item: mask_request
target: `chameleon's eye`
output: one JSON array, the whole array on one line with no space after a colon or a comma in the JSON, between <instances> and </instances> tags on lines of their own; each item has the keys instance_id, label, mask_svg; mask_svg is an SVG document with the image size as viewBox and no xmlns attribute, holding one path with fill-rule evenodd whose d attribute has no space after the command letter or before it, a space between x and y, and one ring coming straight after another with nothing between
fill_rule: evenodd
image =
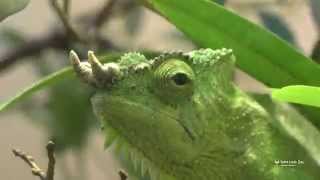
<instances>
[{"instance_id":1,"label":"chameleon's eye","mask_svg":"<svg viewBox=\"0 0 320 180\"><path fill-rule=\"evenodd\" d=\"M187 74L179 72L175 74L171 77L171 78L175 85L179 86L183 86L187 84L191 81Z\"/></svg>"},{"instance_id":2,"label":"chameleon's eye","mask_svg":"<svg viewBox=\"0 0 320 180\"><path fill-rule=\"evenodd\" d=\"M154 72L154 83L156 84L155 88L156 87L155 91L160 95L166 98L171 101L175 101L178 99L186 99L184 98L193 94L194 84L194 73L192 69L188 64L181 60L175 59L171 59L164 62L160 65L158 66Z\"/></svg>"}]
</instances>

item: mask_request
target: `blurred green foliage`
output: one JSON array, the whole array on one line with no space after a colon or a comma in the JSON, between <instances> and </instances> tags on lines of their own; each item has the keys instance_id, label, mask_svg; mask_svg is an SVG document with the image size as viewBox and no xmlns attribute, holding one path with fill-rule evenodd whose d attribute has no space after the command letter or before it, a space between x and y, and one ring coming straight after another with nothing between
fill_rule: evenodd
<instances>
[{"instance_id":1,"label":"blurred green foliage","mask_svg":"<svg viewBox=\"0 0 320 180\"><path fill-rule=\"evenodd\" d=\"M69 148L80 149L85 146L91 130L98 129L99 124L93 114L91 106L90 98L94 91L92 88L82 83L73 77L66 77L57 84L50 86L47 92L44 102L37 102L32 98L25 101L23 106L21 106L24 113L28 115L35 123L44 121L47 123L43 123L49 132L49 138L54 140L56 142L58 153ZM40 77L49 74L58 68L67 65L68 61L67 57L62 55L56 62L49 58L48 60L42 56L38 56L38 60L33 62L38 69L37 70ZM30 107L30 104L35 104L35 106Z\"/></svg>"},{"instance_id":2,"label":"blurred green foliage","mask_svg":"<svg viewBox=\"0 0 320 180\"><path fill-rule=\"evenodd\" d=\"M7 17L11 15L20 11L26 7L29 2L29 0L1 0L0 3L0 21L1 21Z\"/></svg>"}]
</instances>

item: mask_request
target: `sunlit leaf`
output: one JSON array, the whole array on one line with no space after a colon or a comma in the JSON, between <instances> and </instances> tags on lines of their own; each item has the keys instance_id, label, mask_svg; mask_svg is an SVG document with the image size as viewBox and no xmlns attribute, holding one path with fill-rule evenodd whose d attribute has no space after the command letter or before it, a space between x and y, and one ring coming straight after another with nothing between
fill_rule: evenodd
<instances>
[{"instance_id":1,"label":"sunlit leaf","mask_svg":"<svg viewBox=\"0 0 320 180\"><path fill-rule=\"evenodd\" d=\"M275 99L292 103L296 103L300 104L313 106L318 107L320 107L320 87L308 86L298 85L294 85L296 86L290 86L284 87L280 89L274 89L272 93L272 97Z\"/></svg>"}]
</instances>

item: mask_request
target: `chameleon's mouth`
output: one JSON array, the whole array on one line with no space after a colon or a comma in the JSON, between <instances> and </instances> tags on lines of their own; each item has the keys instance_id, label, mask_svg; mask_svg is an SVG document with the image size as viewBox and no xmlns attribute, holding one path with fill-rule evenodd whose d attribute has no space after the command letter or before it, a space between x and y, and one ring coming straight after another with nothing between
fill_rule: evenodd
<instances>
[{"instance_id":1,"label":"chameleon's mouth","mask_svg":"<svg viewBox=\"0 0 320 180\"><path fill-rule=\"evenodd\" d=\"M170 124L170 127L174 127L184 133L190 140L194 139L189 129L181 123L178 119L178 114L173 111L168 112L162 108L159 107L155 109L147 106L127 99L119 96L114 96L108 95L107 96L108 92L97 95L92 98L93 105L97 115L99 117L103 116L104 118L102 123L110 127L119 131L125 131L120 133L124 135L128 133L129 138L131 137L130 133L138 134L143 129L147 128L154 129L158 127L163 124ZM126 131L130 129L130 132Z\"/></svg>"}]
</instances>

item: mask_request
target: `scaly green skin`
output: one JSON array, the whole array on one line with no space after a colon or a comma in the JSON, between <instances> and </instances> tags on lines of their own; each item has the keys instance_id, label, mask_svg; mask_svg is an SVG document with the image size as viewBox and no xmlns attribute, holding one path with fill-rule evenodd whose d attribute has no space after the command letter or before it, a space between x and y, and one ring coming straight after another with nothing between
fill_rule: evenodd
<instances>
[{"instance_id":1,"label":"scaly green skin","mask_svg":"<svg viewBox=\"0 0 320 180\"><path fill-rule=\"evenodd\" d=\"M177 180L269 180L289 179L294 180L315 180L320 178L319 166L316 162L294 137L290 136L278 121L277 117L282 118L284 114L271 115L255 101L235 87L232 80L235 59L230 50L223 49L219 50L204 49L187 53L170 53L164 54L152 60L148 60L138 53L129 53L125 55L116 63L111 65L100 65L93 54L89 54L89 60L91 64L92 71L85 69L81 70L79 63L74 63L75 69L84 80L99 88L92 100L93 108L97 116L103 122L109 145L115 138L122 146L124 154L129 154L133 161L142 161L142 171L148 170L152 179ZM294 167L283 167L275 163L276 160L299 160L305 162ZM109 81L103 81L105 75ZM74 54L71 59L77 58ZM109 75L113 74L111 80Z\"/></svg>"}]
</instances>

